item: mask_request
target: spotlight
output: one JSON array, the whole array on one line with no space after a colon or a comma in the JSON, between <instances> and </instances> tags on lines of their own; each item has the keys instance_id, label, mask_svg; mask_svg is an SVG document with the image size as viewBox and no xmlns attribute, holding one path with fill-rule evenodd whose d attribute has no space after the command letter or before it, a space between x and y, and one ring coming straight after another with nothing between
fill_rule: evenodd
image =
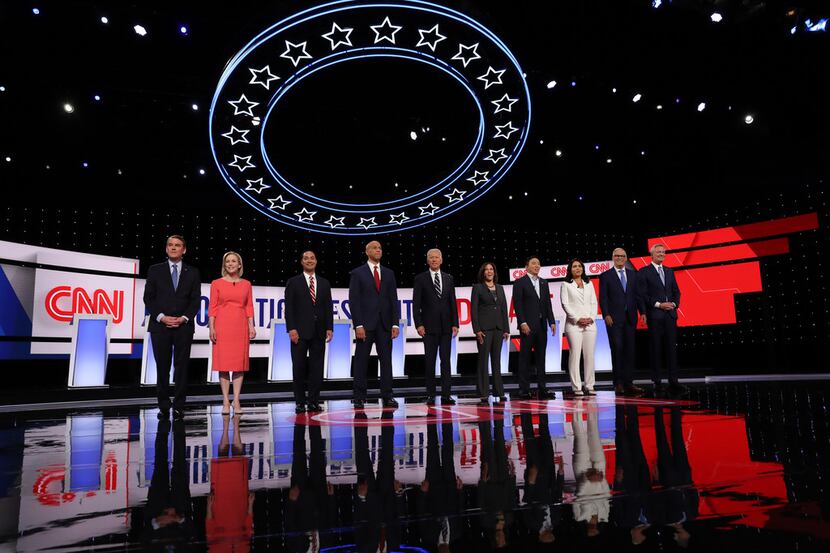
<instances>
[{"instance_id":1,"label":"spotlight","mask_svg":"<svg viewBox=\"0 0 830 553\"><path fill-rule=\"evenodd\" d=\"M82 165L84 168L88 168L89 165L88 162L84 161L83 163L82 161Z\"/></svg>"},{"instance_id":2,"label":"spotlight","mask_svg":"<svg viewBox=\"0 0 830 553\"><path fill-rule=\"evenodd\" d=\"M706 107L706 103L704 102L700 102L697 107L697 111L700 112L704 111Z\"/></svg>"},{"instance_id":3,"label":"spotlight","mask_svg":"<svg viewBox=\"0 0 830 553\"><path fill-rule=\"evenodd\" d=\"M557 149L555 152L556 157L562 157L563 153L561 150Z\"/></svg>"},{"instance_id":4,"label":"spotlight","mask_svg":"<svg viewBox=\"0 0 830 553\"><path fill-rule=\"evenodd\" d=\"M558 83L554 80L552 80L548 82L546 86L547 89L553 89L556 85Z\"/></svg>"},{"instance_id":5,"label":"spotlight","mask_svg":"<svg viewBox=\"0 0 830 553\"><path fill-rule=\"evenodd\" d=\"M100 19L100 22L103 24L108 24L109 22L108 18L106 16L102 16Z\"/></svg>"},{"instance_id":6,"label":"spotlight","mask_svg":"<svg viewBox=\"0 0 830 553\"><path fill-rule=\"evenodd\" d=\"M75 109L73 105L69 103L65 103L63 106L64 111L67 113L72 113L76 110Z\"/></svg>"},{"instance_id":7,"label":"spotlight","mask_svg":"<svg viewBox=\"0 0 830 553\"><path fill-rule=\"evenodd\" d=\"M652 7L656 9L660 7L662 4L662 0L652 0Z\"/></svg>"},{"instance_id":8,"label":"spotlight","mask_svg":"<svg viewBox=\"0 0 830 553\"><path fill-rule=\"evenodd\" d=\"M663 106L659 104L656 107L657 110L662 110L663 108Z\"/></svg>"},{"instance_id":9,"label":"spotlight","mask_svg":"<svg viewBox=\"0 0 830 553\"><path fill-rule=\"evenodd\" d=\"M574 87L575 87L577 83L575 82L577 81L571 81L571 86Z\"/></svg>"},{"instance_id":10,"label":"spotlight","mask_svg":"<svg viewBox=\"0 0 830 553\"><path fill-rule=\"evenodd\" d=\"M138 25L134 25L133 30L134 28L135 33L142 37L147 35L147 31L143 26L136 24Z\"/></svg>"},{"instance_id":11,"label":"spotlight","mask_svg":"<svg viewBox=\"0 0 830 553\"><path fill-rule=\"evenodd\" d=\"M612 163L612 159L611 158L607 158L606 161L607 164L611 164Z\"/></svg>"},{"instance_id":12,"label":"spotlight","mask_svg":"<svg viewBox=\"0 0 830 553\"><path fill-rule=\"evenodd\" d=\"M205 175L206 172L205 169L199 169L198 171L200 175Z\"/></svg>"},{"instance_id":13,"label":"spotlight","mask_svg":"<svg viewBox=\"0 0 830 553\"><path fill-rule=\"evenodd\" d=\"M101 96L97 94L93 96L93 98L96 102L101 101Z\"/></svg>"},{"instance_id":14,"label":"spotlight","mask_svg":"<svg viewBox=\"0 0 830 553\"><path fill-rule=\"evenodd\" d=\"M415 131L411 131L410 133L410 137L413 141L417 139L417 134Z\"/></svg>"},{"instance_id":15,"label":"spotlight","mask_svg":"<svg viewBox=\"0 0 830 553\"><path fill-rule=\"evenodd\" d=\"M13 159L9 156L6 156L5 159L6 162L11 162L12 160Z\"/></svg>"},{"instance_id":16,"label":"spotlight","mask_svg":"<svg viewBox=\"0 0 830 553\"><path fill-rule=\"evenodd\" d=\"M183 25L179 27L179 30L180 34L185 35L187 35L189 31L187 27Z\"/></svg>"},{"instance_id":17,"label":"spotlight","mask_svg":"<svg viewBox=\"0 0 830 553\"><path fill-rule=\"evenodd\" d=\"M260 118L258 116L254 116L251 121L252 125L257 126L259 126L261 122Z\"/></svg>"},{"instance_id":18,"label":"spotlight","mask_svg":"<svg viewBox=\"0 0 830 553\"><path fill-rule=\"evenodd\" d=\"M754 122L754 118L753 115L749 114L747 114L744 118L744 123L748 125L753 123Z\"/></svg>"},{"instance_id":19,"label":"spotlight","mask_svg":"<svg viewBox=\"0 0 830 553\"><path fill-rule=\"evenodd\" d=\"M192 110L194 111L198 111L199 107L198 104L194 103L191 106Z\"/></svg>"},{"instance_id":20,"label":"spotlight","mask_svg":"<svg viewBox=\"0 0 830 553\"><path fill-rule=\"evenodd\" d=\"M543 145L544 144L544 140L543 139L539 141L540 145Z\"/></svg>"},{"instance_id":21,"label":"spotlight","mask_svg":"<svg viewBox=\"0 0 830 553\"><path fill-rule=\"evenodd\" d=\"M633 200L633 204L637 204L637 200L635 200L637 199Z\"/></svg>"},{"instance_id":22,"label":"spotlight","mask_svg":"<svg viewBox=\"0 0 830 553\"><path fill-rule=\"evenodd\" d=\"M642 97L643 96L639 93L637 93L632 99L633 102L635 103L639 102Z\"/></svg>"},{"instance_id":23,"label":"spotlight","mask_svg":"<svg viewBox=\"0 0 830 553\"><path fill-rule=\"evenodd\" d=\"M721 14L717 12L713 12L710 17L711 21L717 23L721 22L723 18Z\"/></svg>"},{"instance_id":24,"label":"spotlight","mask_svg":"<svg viewBox=\"0 0 830 553\"><path fill-rule=\"evenodd\" d=\"M616 93L617 91L618 90L614 87L613 89L612 87L612 93Z\"/></svg>"},{"instance_id":25,"label":"spotlight","mask_svg":"<svg viewBox=\"0 0 830 553\"><path fill-rule=\"evenodd\" d=\"M37 8L32 8L32 12L34 15L38 15L40 14L40 10Z\"/></svg>"},{"instance_id":26,"label":"spotlight","mask_svg":"<svg viewBox=\"0 0 830 553\"><path fill-rule=\"evenodd\" d=\"M0 92L5 92L6 90L5 86L0 86Z\"/></svg>"}]
</instances>

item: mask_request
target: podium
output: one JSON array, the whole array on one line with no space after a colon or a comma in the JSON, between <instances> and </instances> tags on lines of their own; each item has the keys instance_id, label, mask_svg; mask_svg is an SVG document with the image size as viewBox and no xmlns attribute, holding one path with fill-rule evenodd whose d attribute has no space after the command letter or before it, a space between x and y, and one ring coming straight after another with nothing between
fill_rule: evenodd
<instances>
[{"instance_id":1,"label":"podium","mask_svg":"<svg viewBox=\"0 0 830 553\"><path fill-rule=\"evenodd\" d=\"M71 389L96 387L101 388L108 387L105 383L106 369L108 358L111 315L97 315L75 314L71 323L72 327L70 362L67 386Z\"/></svg>"}]
</instances>

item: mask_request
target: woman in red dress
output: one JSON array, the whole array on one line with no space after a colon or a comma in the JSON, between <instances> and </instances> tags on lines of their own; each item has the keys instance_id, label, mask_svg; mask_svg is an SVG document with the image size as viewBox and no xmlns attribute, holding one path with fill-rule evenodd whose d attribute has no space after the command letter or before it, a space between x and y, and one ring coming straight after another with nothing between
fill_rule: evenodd
<instances>
[{"instance_id":1,"label":"woman in red dress","mask_svg":"<svg viewBox=\"0 0 830 553\"><path fill-rule=\"evenodd\" d=\"M212 370L219 371L220 386L223 396L223 415L230 414L229 392L230 388L230 373L233 373L233 381L234 393L233 408L235 416L241 414L240 398L244 375L249 370L249 343L256 335L253 318L252 289L250 282L241 278L243 267L241 256L235 252L231 251L224 254L222 266L222 277L212 281L209 308L209 319L210 339L213 344L212 361Z\"/></svg>"}]
</instances>

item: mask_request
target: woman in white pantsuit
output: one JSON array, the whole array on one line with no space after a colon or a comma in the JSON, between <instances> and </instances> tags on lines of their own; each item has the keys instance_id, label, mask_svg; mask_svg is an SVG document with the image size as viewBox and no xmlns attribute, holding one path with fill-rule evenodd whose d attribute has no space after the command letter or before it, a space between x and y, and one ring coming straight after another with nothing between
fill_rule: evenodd
<instances>
[{"instance_id":1,"label":"woman in white pantsuit","mask_svg":"<svg viewBox=\"0 0 830 553\"><path fill-rule=\"evenodd\" d=\"M566 321L564 331L568 339L570 353L568 366L572 392L575 396L588 395L595 395L594 354L597 333L595 320L598 310L596 293L585 274L584 265L580 260L574 259L569 263L567 277L561 288L560 294L562 306L566 314ZM579 370L580 358L584 358L584 390Z\"/></svg>"}]
</instances>

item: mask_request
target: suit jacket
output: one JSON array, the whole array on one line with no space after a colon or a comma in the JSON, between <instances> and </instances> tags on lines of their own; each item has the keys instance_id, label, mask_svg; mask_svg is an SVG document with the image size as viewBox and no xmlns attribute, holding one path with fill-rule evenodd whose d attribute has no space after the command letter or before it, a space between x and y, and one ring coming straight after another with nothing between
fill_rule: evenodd
<instances>
[{"instance_id":1,"label":"suit jacket","mask_svg":"<svg viewBox=\"0 0 830 553\"><path fill-rule=\"evenodd\" d=\"M307 282L304 274L296 275L288 280L285 289L285 318L287 331L296 330L302 340L324 337L327 330L333 330L333 315L330 283L324 278L315 273L315 282L316 304L312 302Z\"/></svg>"},{"instance_id":2,"label":"suit jacket","mask_svg":"<svg viewBox=\"0 0 830 553\"><path fill-rule=\"evenodd\" d=\"M426 271L415 276L413 288L413 318L415 327L423 325L427 334L451 334L451 328L459 326L456 296L453 277L446 273L440 272L442 293L440 299L436 294L432 280L431 271Z\"/></svg>"},{"instance_id":3,"label":"suit jacket","mask_svg":"<svg viewBox=\"0 0 830 553\"><path fill-rule=\"evenodd\" d=\"M398 299L395 275L391 269L381 265L379 269L381 281L381 287L379 293L376 289L373 275L368 265L365 263L351 271L349 290L349 304L353 327L363 326L366 331L374 331L378 329L391 330L392 326L400 324L400 305Z\"/></svg>"},{"instance_id":4,"label":"suit jacket","mask_svg":"<svg viewBox=\"0 0 830 553\"><path fill-rule=\"evenodd\" d=\"M560 289L560 293L561 303L567 319L566 326L566 331L577 325L577 320L584 317L595 318L597 313L597 300L594 286L589 282L584 282L584 302L580 299L578 286L573 282L564 282Z\"/></svg>"},{"instance_id":5,"label":"suit jacket","mask_svg":"<svg viewBox=\"0 0 830 553\"><path fill-rule=\"evenodd\" d=\"M199 270L182 262L178 286L174 291L170 267L168 261L149 266L143 297L145 308L150 313L150 320L148 330L152 332L162 332L168 330L165 325L157 321L158 316L162 313L167 316L184 316L188 318L186 325L195 332L195 317L200 307L201 301L201 284Z\"/></svg>"},{"instance_id":6,"label":"suit jacket","mask_svg":"<svg viewBox=\"0 0 830 553\"><path fill-rule=\"evenodd\" d=\"M549 285L546 280L540 277L539 282L540 293L538 297L528 274L514 282L513 289L513 303L518 325L526 323L532 328L538 325L549 326L556 324L551 305Z\"/></svg>"},{"instance_id":7,"label":"suit jacket","mask_svg":"<svg viewBox=\"0 0 830 553\"><path fill-rule=\"evenodd\" d=\"M624 292L618 273L614 267L600 274L599 304L603 316L610 315L614 321L628 321L631 325L636 325L637 319L637 273L633 269L624 268L627 284Z\"/></svg>"},{"instance_id":8,"label":"suit jacket","mask_svg":"<svg viewBox=\"0 0 830 553\"><path fill-rule=\"evenodd\" d=\"M503 286L496 284L496 300L485 284L478 283L473 286L471 294L471 315L473 332L493 330L499 330L503 332L509 332L509 324L507 304Z\"/></svg>"},{"instance_id":9,"label":"suit jacket","mask_svg":"<svg viewBox=\"0 0 830 553\"><path fill-rule=\"evenodd\" d=\"M656 302L674 302L679 309L681 294L673 270L663 265L665 280L664 286L655 267L652 263L638 271L638 300L640 312L646 314L647 318L661 319L665 317L677 318L677 310L665 311L655 307Z\"/></svg>"}]
</instances>

